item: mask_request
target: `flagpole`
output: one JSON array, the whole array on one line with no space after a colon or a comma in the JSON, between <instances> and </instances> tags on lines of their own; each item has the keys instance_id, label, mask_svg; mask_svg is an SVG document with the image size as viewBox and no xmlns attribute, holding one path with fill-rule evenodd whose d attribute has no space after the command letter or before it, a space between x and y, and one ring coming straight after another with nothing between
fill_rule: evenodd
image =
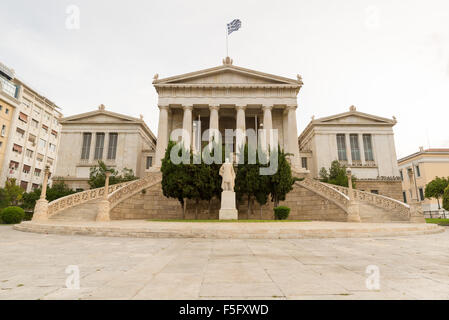
<instances>
[{"instance_id":1,"label":"flagpole","mask_svg":"<svg viewBox=\"0 0 449 320\"><path fill-rule=\"evenodd\" d=\"M229 35L227 25L226 27L226 57L227 57L229 56L228 51L228 37Z\"/></svg>"}]
</instances>

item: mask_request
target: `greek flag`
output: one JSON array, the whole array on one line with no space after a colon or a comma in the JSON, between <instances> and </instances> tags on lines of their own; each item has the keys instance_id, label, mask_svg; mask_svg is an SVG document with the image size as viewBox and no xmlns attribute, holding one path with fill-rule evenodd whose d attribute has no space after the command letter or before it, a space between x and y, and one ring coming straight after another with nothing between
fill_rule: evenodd
<instances>
[{"instance_id":1,"label":"greek flag","mask_svg":"<svg viewBox=\"0 0 449 320\"><path fill-rule=\"evenodd\" d=\"M227 24L228 35L235 31L239 30L241 27L241 21L239 19L235 19L230 23Z\"/></svg>"}]
</instances>

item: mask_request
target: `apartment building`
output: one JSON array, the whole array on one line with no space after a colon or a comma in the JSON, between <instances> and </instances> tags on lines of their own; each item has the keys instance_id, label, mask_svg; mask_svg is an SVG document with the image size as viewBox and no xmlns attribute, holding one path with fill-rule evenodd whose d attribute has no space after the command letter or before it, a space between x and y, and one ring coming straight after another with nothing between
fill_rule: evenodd
<instances>
[{"instance_id":1,"label":"apartment building","mask_svg":"<svg viewBox=\"0 0 449 320\"><path fill-rule=\"evenodd\" d=\"M2 90L11 96L12 104L6 104L0 112L9 109L10 119L9 123L5 121L6 126L5 131L6 136L3 142L2 150L4 150L0 176L0 186L4 186L6 180L12 178L16 179L16 183L28 192L42 185L45 167L49 165L50 173L54 172L56 165L56 159L59 146L61 126L58 121L62 116L58 106L16 77L14 71L1 64L0 73L0 80L3 85ZM51 185L51 175L49 181Z\"/></svg>"},{"instance_id":2,"label":"apartment building","mask_svg":"<svg viewBox=\"0 0 449 320\"><path fill-rule=\"evenodd\" d=\"M398 160L398 165L402 183L403 202L410 202L411 199L418 200L421 204L424 211L438 210L438 204L436 199L425 199L425 188L428 183L437 177L449 177L449 148L427 149L420 147L419 151Z\"/></svg>"}]
</instances>

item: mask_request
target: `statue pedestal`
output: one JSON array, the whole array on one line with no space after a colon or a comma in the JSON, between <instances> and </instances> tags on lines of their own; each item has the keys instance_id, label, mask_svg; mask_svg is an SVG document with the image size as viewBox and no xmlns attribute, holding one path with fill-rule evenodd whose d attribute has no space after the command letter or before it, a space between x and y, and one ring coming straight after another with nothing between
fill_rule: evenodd
<instances>
[{"instance_id":1,"label":"statue pedestal","mask_svg":"<svg viewBox=\"0 0 449 320\"><path fill-rule=\"evenodd\" d=\"M219 212L219 219L222 220L238 220L238 212L236 208L236 201L235 192L231 191L224 191L222 192L221 203L221 208Z\"/></svg>"}]
</instances>

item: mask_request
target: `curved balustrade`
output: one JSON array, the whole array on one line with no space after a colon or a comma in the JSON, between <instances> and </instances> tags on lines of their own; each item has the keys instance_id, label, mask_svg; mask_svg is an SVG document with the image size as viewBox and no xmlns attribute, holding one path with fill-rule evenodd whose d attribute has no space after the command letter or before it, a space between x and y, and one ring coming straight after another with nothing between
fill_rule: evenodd
<instances>
[{"instance_id":1,"label":"curved balustrade","mask_svg":"<svg viewBox=\"0 0 449 320\"><path fill-rule=\"evenodd\" d=\"M350 198L344 193L336 189L331 187L328 185L314 179L307 178L302 181L298 182L301 186L314 192L321 195L327 199L333 202L345 211L347 212L348 207Z\"/></svg>"},{"instance_id":2,"label":"curved balustrade","mask_svg":"<svg viewBox=\"0 0 449 320\"><path fill-rule=\"evenodd\" d=\"M50 216L55 214L61 211L92 200L98 199L104 195L105 187L98 188L89 190L77 193L60 198L49 203L48 208L48 215ZM117 190L125 186L131 182L119 183L121 184L110 185L108 189L108 193L112 193Z\"/></svg>"},{"instance_id":3,"label":"curved balustrade","mask_svg":"<svg viewBox=\"0 0 449 320\"><path fill-rule=\"evenodd\" d=\"M392 211L409 216L410 216L410 206L404 203L392 198L355 189L353 189L353 193L354 199L362 202L370 204L389 211ZM328 184L324 184L326 185L345 194L345 195L349 196L349 188L341 186L334 185Z\"/></svg>"},{"instance_id":4,"label":"curved balustrade","mask_svg":"<svg viewBox=\"0 0 449 320\"><path fill-rule=\"evenodd\" d=\"M141 179L133 181L126 185L121 188L117 189L108 196L108 200L110 204L110 208L111 210L117 205L138 192L143 190L161 181L162 181L162 173L147 173L147 176Z\"/></svg>"}]
</instances>

